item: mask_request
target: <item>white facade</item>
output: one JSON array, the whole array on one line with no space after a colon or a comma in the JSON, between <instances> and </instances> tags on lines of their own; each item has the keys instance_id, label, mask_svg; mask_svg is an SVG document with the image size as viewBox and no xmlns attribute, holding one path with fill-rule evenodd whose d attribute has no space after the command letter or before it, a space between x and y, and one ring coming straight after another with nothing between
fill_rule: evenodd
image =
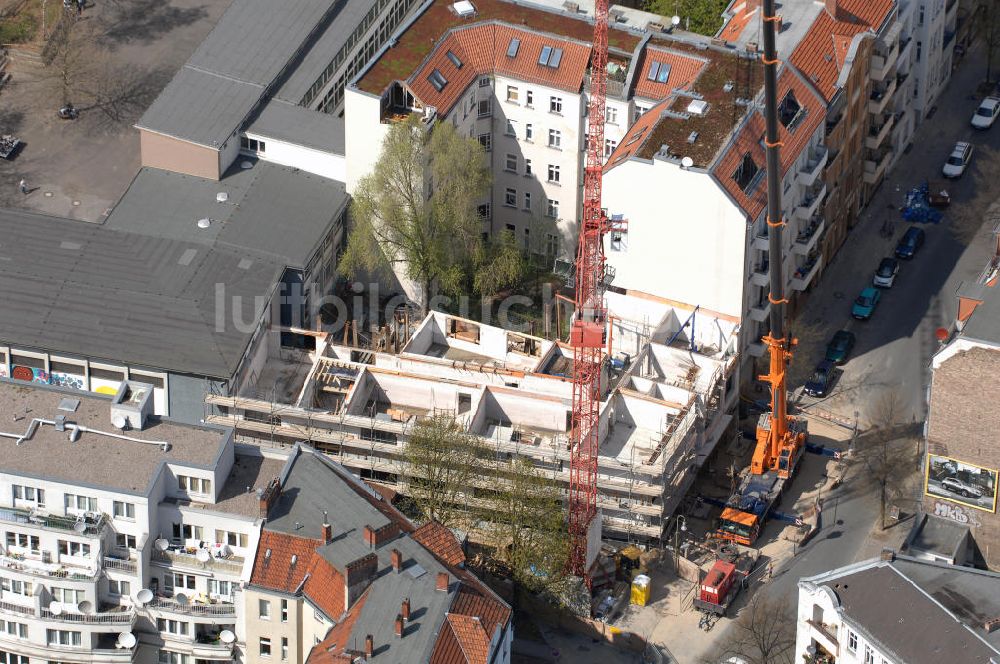
<instances>
[{"instance_id":1,"label":"white facade","mask_svg":"<svg viewBox=\"0 0 1000 664\"><path fill-rule=\"evenodd\" d=\"M951 70L953 40L946 49L944 42L948 16L957 14L957 2L953 3L952 12L946 12L946 0L914 0L914 31L915 65L913 74L916 78L915 97L915 111L921 119L925 117L950 78Z\"/></svg>"},{"instance_id":2,"label":"white facade","mask_svg":"<svg viewBox=\"0 0 1000 664\"><path fill-rule=\"evenodd\" d=\"M811 653L825 652L835 657L836 664L895 664L893 658L886 654L883 646L865 637L863 627L854 624L844 615L834 592L827 587L803 581L799 585L799 598L797 616L796 643L794 661L799 662Z\"/></svg>"},{"instance_id":3,"label":"white facade","mask_svg":"<svg viewBox=\"0 0 1000 664\"><path fill-rule=\"evenodd\" d=\"M249 141L251 146L265 144L265 149L243 149L242 153L266 161L295 168L341 182L346 181L346 162L344 156L310 147L247 131L243 136Z\"/></svg>"}]
</instances>

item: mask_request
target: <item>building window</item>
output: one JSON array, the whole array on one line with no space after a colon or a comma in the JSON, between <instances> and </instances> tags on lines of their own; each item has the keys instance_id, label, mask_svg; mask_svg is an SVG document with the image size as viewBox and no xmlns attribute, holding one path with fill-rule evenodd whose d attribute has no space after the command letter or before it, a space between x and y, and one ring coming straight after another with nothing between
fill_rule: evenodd
<instances>
[{"instance_id":1,"label":"building window","mask_svg":"<svg viewBox=\"0 0 1000 664\"><path fill-rule=\"evenodd\" d=\"M164 587L171 590L178 589L185 589L192 590L196 588L196 580L194 575L187 575L179 573L167 572L164 576Z\"/></svg>"},{"instance_id":2,"label":"building window","mask_svg":"<svg viewBox=\"0 0 1000 664\"><path fill-rule=\"evenodd\" d=\"M557 130L550 129L548 133L548 143L549 147L560 148L561 146L561 132Z\"/></svg>"},{"instance_id":3,"label":"building window","mask_svg":"<svg viewBox=\"0 0 1000 664\"><path fill-rule=\"evenodd\" d=\"M530 123L525 123L525 140L529 142L533 140L533 125Z\"/></svg>"},{"instance_id":4,"label":"building window","mask_svg":"<svg viewBox=\"0 0 1000 664\"><path fill-rule=\"evenodd\" d=\"M528 176L532 175L532 164L531 159L526 158L524 161L525 161L525 175Z\"/></svg>"},{"instance_id":5,"label":"building window","mask_svg":"<svg viewBox=\"0 0 1000 664\"><path fill-rule=\"evenodd\" d=\"M650 109L641 105L636 105L635 110L634 119L633 121L637 120Z\"/></svg>"},{"instance_id":6,"label":"building window","mask_svg":"<svg viewBox=\"0 0 1000 664\"><path fill-rule=\"evenodd\" d=\"M28 656L9 653L0 650L0 664L29 664L29 660ZM63 664L58 662L49 662L49 664Z\"/></svg>"},{"instance_id":7,"label":"building window","mask_svg":"<svg viewBox=\"0 0 1000 664\"><path fill-rule=\"evenodd\" d=\"M194 539L199 540L203 539L202 534L203 530L201 526L195 526L188 524L178 524L174 523L172 530L172 538L176 541L182 542L188 540Z\"/></svg>"},{"instance_id":8,"label":"building window","mask_svg":"<svg viewBox=\"0 0 1000 664\"><path fill-rule=\"evenodd\" d=\"M486 99L478 102L478 109L477 114L479 118L487 117L491 115L491 99Z\"/></svg>"},{"instance_id":9,"label":"building window","mask_svg":"<svg viewBox=\"0 0 1000 664\"><path fill-rule=\"evenodd\" d=\"M519 100L519 91L517 87L507 85L507 101L513 103L517 103Z\"/></svg>"},{"instance_id":10,"label":"building window","mask_svg":"<svg viewBox=\"0 0 1000 664\"><path fill-rule=\"evenodd\" d=\"M526 92L525 105L529 108L533 107L533 91L529 89Z\"/></svg>"},{"instance_id":11,"label":"building window","mask_svg":"<svg viewBox=\"0 0 1000 664\"><path fill-rule=\"evenodd\" d=\"M96 498L79 495L68 494L64 494L64 506L67 512L75 511L80 512L90 511L97 512L97 502Z\"/></svg>"},{"instance_id":12,"label":"building window","mask_svg":"<svg viewBox=\"0 0 1000 664\"><path fill-rule=\"evenodd\" d=\"M921 60L922 46L922 42L918 41L917 40L916 47L916 60L919 61Z\"/></svg>"},{"instance_id":13,"label":"building window","mask_svg":"<svg viewBox=\"0 0 1000 664\"><path fill-rule=\"evenodd\" d=\"M546 215L551 218L558 218L559 214L559 203L557 200L549 199L548 198L547 205Z\"/></svg>"},{"instance_id":14,"label":"building window","mask_svg":"<svg viewBox=\"0 0 1000 664\"><path fill-rule=\"evenodd\" d=\"M513 154L507 153L505 159L505 170L512 172L517 172L517 156Z\"/></svg>"},{"instance_id":15,"label":"building window","mask_svg":"<svg viewBox=\"0 0 1000 664\"><path fill-rule=\"evenodd\" d=\"M442 74L439 69L435 68L428 77L428 81L430 82L437 92L442 92L448 82L446 78Z\"/></svg>"},{"instance_id":16,"label":"building window","mask_svg":"<svg viewBox=\"0 0 1000 664\"><path fill-rule=\"evenodd\" d=\"M484 147L485 151L490 152L492 145L492 140L491 134L482 134L477 137L481 145Z\"/></svg>"},{"instance_id":17,"label":"building window","mask_svg":"<svg viewBox=\"0 0 1000 664\"><path fill-rule=\"evenodd\" d=\"M617 124L617 109L612 107L606 107L606 122L613 125Z\"/></svg>"},{"instance_id":18,"label":"building window","mask_svg":"<svg viewBox=\"0 0 1000 664\"><path fill-rule=\"evenodd\" d=\"M172 634L185 636L189 634L189 623L183 621L171 619L157 618L157 625L158 631Z\"/></svg>"},{"instance_id":19,"label":"building window","mask_svg":"<svg viewBox=\"0 0 1000 664\"><path fill-rule=\"evenodd\" d=\"M616 148L618 143L619 142L611 139L605 139L605 147L604 154L605 158L610 157Z\"/></svg>"},{"instance_id":20,"label":"building window","mask_svg":"<svg viewBox=\"0 0 1000 664\"><path fill-rule=\"evenodd\" d=\"M128 503L120 501L113 501L113 514L115 518L120 519L135 520L135 505L132 503Z\"/></svg>"},{"instance_id":21,"label":"building window","mask_svg":"<svg viewBox=\"0 0 1000 664\"><path fill-rule=\"evenodd\" d=\"M137 544L135 536L121 533L116 533L116 546L119 548L126 548L135 549Z\"/></svg>"},{"instance_id":22,"label":"building window","mask_svg":"<svg viewBox=\"0 0 1000 664\"><path fill-rule=\"evenodd\" d=\"M550 99L550 107L549 109L551 113L562 114L562 98L553 96Z\"/></svg>"},{"instance_id":23,"label":"building window","mask_svg":"<svg viewBox=\"0 0 1000 664\"><path fill-rule=\"evenodd\" d=\"M208 589L209 595L224 598L230 598L233 592L234 583L229 581L213 579L208 579Z\"/></svg>"},{"instance_id":24,"label":"building window","mask_svg":"<svg viewBox=\"0 0 1000 664\"><path fill-rule=\"evenodd\" d=\"M45 501L44 499L45 493L43 489L37 489L33 487L14 484L12 487L12 495L17 507L17 501L23 501L33 503L40 507L45 507Z\"/></svg>"},{"instance_id":25,"label":"building window","mask_svg":"<svg viewBox=\"0 0 1000 664\"><path fill-rule=\"evenodd\" d=\"M212 481L208 479L178 475L178 488L182 491L199 494L210 495Z\"/></svg>"},{"instance_id":26,"label":"building window","mask_svg":"<svg viewBox=\"0 0 1000 664\"><path fill-rule=\"evenodd\" d=\"M0 620L0 632L16 638L25 639L27 638L27 626L26 624L9 621ZM4 662L2 655L0 655L0 664Z\"/></svg>"},{"instance_id":27,"label":"building window","mask_svg":"<svg viewBox=\"0 0 1000 664\"><path fill-rule=\"evenodd\" d=\"M248 544L248 538L247 534L220 530L215 530L215 542L221 544L226 544L230 546L247 548Z\"/></svg>"},{"instance_id":28,"label":"building window","mask_svg":"<svg viewBox=\"0 0 1000 664\"><path fill-rule=\"evenodd\" d=\"M517 204L517 193L515 189L511 188L506 188L505 193L505 200L504 205L510 207L515 207Z\"/></svg>"},{"instance_id":29,"label":"building window","mask_svg":"<svg viewBox=\"0 0 1000 664\"><path fill-rule=\"evenodd\" d=\"M263 620L270 620L270 603L268 600L260 599L259 602L259 618Z\"/></svg>"},{"instance_id":30,"label":"building window","mask_svg":"<svg viewBox=\"0 0 1000 664\"><path fill-rule=\"evenodd\" d=\"M59 540L58 543L58 549L61 556L87 557L88 559L91 555L91 548L90 544L78 542Z\"/></svg>"},{"instance_id":31,"label":"building window","mask_svg":"<svg viewBox=\"0 0 1000 664\"><path fill-rule=\"evenodd\" d=\"M85 599L84 593L82 589L74 589L55 587L50 588L51 593L56 600L68 604L77 604Z\"/></svg>"},{"instance_id":32,"label":"building window","mask_svg":"<svg viewBox=\"0 0 1000 664\"><path fill-rule=\"evenodd\" d=\"M284 661L288 659L288 637L281 637L281 659Z\"/></svg>"},{"instance_id":33,"label":"building window","mask_svg":"<svg viewBox=\"0 0 1000 664\"><path fill-rule=\"evenodd\" d=\"M449 50L446 52L446 56L457 69L461 69L463 67L463 63L453 51Z\"/></svg>"},{"instance_id":34,"label":"building window","mask_svg":"<svg viewBox=\"0 0 1000 664\"><path fill-rule=\"evenodd\" d=\"M746 152L743 157L740 164L734 172L732 177L742 191L747 192L756 181L759 169L750 153Z\"/></svg>"},{"instance_id":35,"label":"building window","mask_svg":"<svg viewBox=\"0 0 1000 664\"><path fill-rule=\"evenodd\" d=\"M259 652L260 656L265 657L271 657L271 643L270 638L261 637L259 641Z\"/></svg>"},{"instance_id":36,"label":"building window","mask_svg":"<svg viewBox=\"0 0 1000 664\"><path fill-rule=\"evenodd\" d=\"M512 224L505 224L505 230L510 233L512 234L516 232L516 227Z\"/></svg>"},{"instance_id":37,"label":"building window","mask_svg":"<svg viewBox=\"0 0 1000 664\"><path fill-rule=\"evenodd\" d=\"M479 80L479 87L483 88L484 87L489 87L492 80L488 77L481 77Z\"/></svg>"},{"instance_id":38,"label":"building window","mask_svg":"<svg viewBox=\"0 0 1000 664\"><path fill-rule=\"evenodd\" d=\"M506 123L505 135L510 136L516 136L515 121L508 119Z\"/></svg>"},{"instance_id":39,"label":"building window","mask_svg":"<svg viewBox=\"0 0 1000 664\"><path fill-rule=\"evenodd\" d=\"M779 106L779 119L781 123L786 129L790 130L794 128L804 114L804 110L797 100L793 90L789 90L783 98Z\"/></svg>"},{"instance_id":40,"label":"building window","mask_svg":"<svg viewBox=\"0 0 1000 664\"><path fill-rule=\"evenodd\" d=\"M491 204L489 203L478 206L477 211L479 216L484 220L489 220L492 218L491 213Z\"/></svg>"},{"instance_id":41,"label":"building window","mask_svg":"<svg viewBox=\"0 0 1000 664\"><path fill-rule=\"evenodd\" d=\"M8 548L12 547L16 547L36 553L40 551L40 541L38 536L32 536L22 533L17 533L8 531L6 535L6 543Z\"/></svg>"},{"instance_id":42,"label":"building window","mask_svg":"<svg viewBox=\"0 0 1000 664\"><path fill-rule=\"evenodd\" d=\"M547 178L549 183L560 183L560 166L556 165L549 164Z\"/></svg>"},{"instance_id":43,"label":"building window","mask_svg":"<svg viewBox=\"0 0 1000 664\"><path fill-rule=\"evenodd\" d=\"M241 148L245 151L261 154L265 153L266 150L265 141L247 138L246 136L241 136Z\"/></svg>"},{"instance_id":44,"label":"building window","mask_svg":"<svg viewBox=\"0 0 1000 664\"><path fill-rule=\"evenodd\" d=\"M281 622L285 623L288 622L288 599L281 599Z\"/></svg>"},{"instance_id":45,"label":"building window","mask_svg":"<svg viewBox=\"0 0 1000 664\"><path fill-rule=\"evenodd\" d=\"M27 597L31 597L33 588L31 582L27 582L15 579L0 578L0 590Z\"/></svg>"},{"instance_id":46,"label":"building window","mask_svg":"<svg viewBox=\"0 0 1000 664\"><path fill-rule=\"evenodd\" d=\"M869 645L865 644L864 664L875 664L875 654Z\"/></svg>"},{"instance_id":47,"label":"building window","mask_svg":"<svg viewBox=\"0 0 1000 664\"><path fill-rule=\"evenodd\" d=\"M919 8L918 21L918 25L922 26L924 24L925 14L925 6L920 4Z\"/></svg>"},{"instance_id":48,"label":"building window","mask_svg":"<svg viewBox=\"0 0 1000 664\"><path fill-rule=\"evenodd\" d=\"M857 634L852 631L848 631L848 638L847 649L853 653L857 651L858 641Z\"/></svg>"},{"instance_id":49,"label":"building window","mask_svg":"<svg viewBox=\"0 0 1000 664\"><path fill-rule=\"evenodd\" d=\"M189 664L190 660L189 656L185 654L173 652L172 651L160 650L159 655L159 664Z\"/></svg>"},{"instance_id":50,"label":"building window","mask_svg":"<svg viewBox=\"0 0 1000 664\"><path fill-rule=\"evenodd\" d=\"M545 253L549 256L553 257L558 253L560 244L560 238L557 234L547 233L545 239Z\"/></svg>"},{"instance_id":51,"label":"building window","mask_svg":"<svg viewBox=\"0 0 1000 664\"><path fill-rule=\"evenodd\" d=\"M81 632L75 631L47 629L47 644L51 646L82 646L82 641Z\"/></svg>"},{"instance_id":52,"label":"building window","mask_svg":"<svg viewBox=\"0 0 1000 664\"><path fill-rule=\"evenodd\" d=\"M111 579L109 581L109 594L119 596L130 596L130 581Z\"/></svg>"},{"instance_id":53,"label":"building window","mask_svg":"<svg viewBox=\"0 0 1000 664\"><path fill-rule=\"evenodd\" d=\"M523 195L523 208L526 212L531 210L531 193L526 191Z\"/></svg>"}]
</instances>

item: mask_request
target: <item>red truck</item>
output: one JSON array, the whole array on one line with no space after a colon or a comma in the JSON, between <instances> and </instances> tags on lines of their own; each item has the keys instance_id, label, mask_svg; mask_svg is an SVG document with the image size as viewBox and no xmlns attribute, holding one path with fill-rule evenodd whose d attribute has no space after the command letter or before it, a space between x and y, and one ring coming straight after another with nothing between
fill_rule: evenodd
<instances>
[{"instance_id":1,"label":"red truck","mask_svg":"<svg viewBox=\"0 0 1000 664\"><path fill-rule=\"evenodd\" d=\"M748 558L742 557L734 563L723 560L716 560L712 567L701 581L698 594L693 601L694 607L699 611L720 616L724 615L729 606L742 589L750 567L754 563Z\"/></svg>"}]
</instances>

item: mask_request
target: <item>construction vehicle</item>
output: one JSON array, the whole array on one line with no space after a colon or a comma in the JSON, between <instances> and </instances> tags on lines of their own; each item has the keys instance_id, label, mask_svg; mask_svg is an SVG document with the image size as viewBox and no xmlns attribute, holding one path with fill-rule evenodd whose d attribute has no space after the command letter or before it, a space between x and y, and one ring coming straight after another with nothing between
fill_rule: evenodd
<instances>
[{"instance_id":1,"label":"construction vehicle","mask_svg":"<svg viewBox=\"0 0 1000 664\"><path fill-rule=\"evenodd\" d=\"M775 13L775 0L764 0L762 10L764 53L762 60L764 66L766 174L768 200L767 215L770 275L770 332L762 340L769 350L769 372L758 378L769 385L771 392L770 410L760 415L756 431L756 445L749 471L725 505L716 534L720 538L752 547L769 515L797 470L805 450L807 433L805 420L788 415L786 372L796 341L784 328L785 303L782 248L783 244L782 231L786 222L782 216L781 191L780 139L778 127L777 84L777 59L775 43L775 23L781 20Z\"/></svg>"},{"instance_id":2,"label":"construction vehicle","mask_svg":"<svg viewBox=\"0 0 1000 664\"><path fill-rule=\"evenodd\" d=\"M604 252L604 235L610 232L623 232L625 222L618 215L611 220L602 208L601 200L607 79L609 0L595 0L594 33L590 76L591 88L588 103L588 139L584 182L583 207L575 267L575 313L570 333L573 356L572 422L570 440L569 532L570 539L569 571L591 583L587 567L588 536L597 518L597 467L602 365L605 353L607 314L604 299L607 277Z\"/></svg>"}]
</instances>

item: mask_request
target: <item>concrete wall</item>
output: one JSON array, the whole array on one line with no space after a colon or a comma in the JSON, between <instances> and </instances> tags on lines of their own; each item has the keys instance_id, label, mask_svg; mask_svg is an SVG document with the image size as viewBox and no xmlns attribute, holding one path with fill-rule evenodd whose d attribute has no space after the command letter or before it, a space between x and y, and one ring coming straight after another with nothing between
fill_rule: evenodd
<instances>
[{"instance_id":1,"label":"concrete wall","mask_svg":"<svg viewBox=\"0 0 1000 664\"><path fill-rule=\"evenodd\" d=\"M141 165L216 180L220 180L220 151L145 130L140 128Z\"/></svg>"},{"instance_id":2,"label":"concrete wall","mask_svg":"<svg viewBox=\"0 0 1000 664\"><path fill-rule=\"evenodd\" d=\"M266 151L255 154L261 161L267 161L295 168L324 177L342 182L346 182L346 160L344 156L321 151L316 149L283 141L264 135L247 132L246 136L251 139L265 141Z\"/></svg>"},{"instance_id":3,"label":"concrete wall","mask_svg":"<svg viewBox=\"0 0 1000 664\"><path fill-rule=\"evenodd\" d=\"M381 102L379 98L349 87L346 92L344 105L345 117L346 188L348 194L353 195L359 180L372 171L380 155L383 140L388 130L389 124L382 124L380 120Z\"/></svg>"}]
</instances>

